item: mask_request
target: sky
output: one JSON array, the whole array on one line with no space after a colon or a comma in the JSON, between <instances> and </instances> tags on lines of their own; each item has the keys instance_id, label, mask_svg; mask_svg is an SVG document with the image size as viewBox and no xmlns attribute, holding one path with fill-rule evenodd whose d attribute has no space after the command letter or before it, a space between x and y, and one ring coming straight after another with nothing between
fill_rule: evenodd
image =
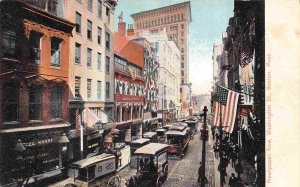
<instances>
[{"instance_id":1,"label":"sky","mask_svg":"<svg viewBox=\"0 0 300 187\"><path fill-rule=\"evenodd\" d=\"M221 34L225 31L228 24L229 18L233 16L233 0L191 0L191 8L192 22L190 23L189 44L189 80L192 84L192 95L209 93L212 89L213 65L212 57L213 45L214 43L218 44L222 42ZM122 10L123 14L123 20L128 24L133 23L133 20L130 15L142 11L149 10L183 2L187 0L119 0L119 3L116 8L115 13L115 30L117 30L118 17Z\"/></svg>"}]
</instances>

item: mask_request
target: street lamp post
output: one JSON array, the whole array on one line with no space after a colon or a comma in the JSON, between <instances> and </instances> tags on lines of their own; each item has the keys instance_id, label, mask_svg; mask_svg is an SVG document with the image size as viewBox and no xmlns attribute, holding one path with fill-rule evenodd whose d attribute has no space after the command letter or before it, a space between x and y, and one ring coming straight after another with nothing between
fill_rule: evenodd
<instances>
[{"instance_id":1,"label":"street lamp post","mask_svg":"<svg viewBox=\"0 0 300 187\"><path fill-rule=\"evenodd\" d=\"M61 153L66 151L67 149L67 148L66 144L70 142L65 133L63 133L59 136L58 143L60 144L59 159L59 167L60 169L63 168L62 163L62 157Z\"/></svg>"},{"instance_id":2,"label":"street lamp post","mask_svg":"<svg viewBox=\"0 0 300 187\"><path fill-rule=\"evenodd\" d=\"M26 149L24 145L21 140L22 139L18 139L15 145L13 150L17 152L21 153L25 151L26 151ZM26 178L28 183L29 177L25 176L23 176L21 180L21 181L18 182L17 187L22 186L23 186L24 180L25 182Z\"/></svg>"},{"instance_id":3,"label":"street lamp post","mask_svg":"<svg viewBox=\"0 0 300 187\"><path fill-rule=\"evenodd\" d=\"M203 110L204 114L203 116L204 118L203 123L202 138L203 142L202 147L202 174L200 179L201 183L201 187L205 187L206 180L204 179L206 179L205 174L205 165L206 149L206 141L208 137L208 134L206 128L206 122L207 112L208 110L206 106L205 105Z\"/></svg>"}]
</instances>

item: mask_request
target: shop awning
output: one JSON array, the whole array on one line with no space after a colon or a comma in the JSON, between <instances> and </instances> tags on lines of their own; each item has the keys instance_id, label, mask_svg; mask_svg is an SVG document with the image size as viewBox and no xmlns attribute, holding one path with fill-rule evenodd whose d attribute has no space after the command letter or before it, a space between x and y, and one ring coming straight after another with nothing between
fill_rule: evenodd
<instances>
[{"instance_id":1,"label":"shop awning","mask_svg":"<svg viewBox=\"0 0 300 187\"><path fill-rule=\"evenodd\" d=\"M65 128L70 127L70 124L68 123L62 123L64 124L59 124L45 125L30 127L13 128L9 129L4 129L0 130L0 134L11 133L23 132L30 131L35 131L44 130L60 128Z\"/></svg>"}]
</instances>

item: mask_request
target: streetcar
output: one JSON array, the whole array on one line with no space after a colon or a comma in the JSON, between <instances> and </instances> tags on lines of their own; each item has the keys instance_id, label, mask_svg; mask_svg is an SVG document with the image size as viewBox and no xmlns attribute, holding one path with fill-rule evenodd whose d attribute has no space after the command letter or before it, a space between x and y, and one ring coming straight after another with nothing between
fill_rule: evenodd
<instances>
[{"instance_id":1,"label":"streetcar","mask_svg":"<svg viewBox=\"0 0 300 187\"><path fill-rule=\"evenodd\" d=\"M143 134L143 138L151 139L150 140L150 142L153 143L157 143L158 141L157 136L157 132L146 132Z\"/></svg>"},{"instance_id":2,"label":"streetcar","mask_svg":"<svg viewBox=\"0 0 300 187\"><path fill-rule=\"evenodd\" d=\"M124 178L126 179L126 186L129 187L161 187L167 178L168 174L168 150L169 146L166 144L154 143L150 143L136 150L135 153L137 156L137 173L133 176L128 179Z\"/></svg>"},{"instance_id":3,"label":"streetcar","mask_svg":"<svg viewBox=\"0 0 300 187\"><path fill-rule=\"evenodd\" d=\"M68 185L82 187L119 187L120 185L121 180L119 176L115 174L117 169L116 162L117 164L116 158L114 155L110 154L103 153L103 154L80 160L73 163L69 165L68 173L69 177L73 178L74 183Z\"/></svg>"},{"instance_id":4,"label":"streetcar","mask_svg":"<svg viewBox=\"0 0 300 187\"><path fill-rule=\"evenodd\" d=\"M190 140L190 128L184 123L176 123L178 124L174 124L171 128L170 126L169 131L166 132L167 138L167 142L170 147L169 147L168 151L169 155L173 155L178 156L181 158L183 158L184 154L188 147Z\"/></svg>"},{"instance_id":5,"label":"streetcar","mask_svg":"<svg viewBox=\"0 0 300 187\"><path fill-rule=\"evenodd\" d=\"M141 139L137 139L131 142L130 150L131 154L129 162L129 167L132 168L137 168L137 157L134 153L137 149L141 147L150 143L150 139L146 138L139 138Z\"/></svg>"}]
</instances>

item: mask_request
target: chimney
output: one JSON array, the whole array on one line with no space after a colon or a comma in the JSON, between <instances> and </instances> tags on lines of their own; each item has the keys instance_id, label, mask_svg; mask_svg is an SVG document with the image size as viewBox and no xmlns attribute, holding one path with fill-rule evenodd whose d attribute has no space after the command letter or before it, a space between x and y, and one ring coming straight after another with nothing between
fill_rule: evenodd
<instances>
[{"instance_id":1,"label":"chimney","mask_svg":"<svg viewBox=\"0 0 300 187\"><path fill-rule=\"evenodd\" d=\"M123 22L123 12L121 12L120 16L117 18L119 18L118 27L118 33L122 36L126 36L126 24L127 23Z\"/></svg>"},{"instance_id":2,"label":"chimney","mask_svg":"<svg viewBox=\"0 0 300 187\"><path fill-rule=\"evenodd\" d=\"M133 36L134 34L133 24L128 24L127 35L128 36Z\"/></svg>"}]
</instances>

